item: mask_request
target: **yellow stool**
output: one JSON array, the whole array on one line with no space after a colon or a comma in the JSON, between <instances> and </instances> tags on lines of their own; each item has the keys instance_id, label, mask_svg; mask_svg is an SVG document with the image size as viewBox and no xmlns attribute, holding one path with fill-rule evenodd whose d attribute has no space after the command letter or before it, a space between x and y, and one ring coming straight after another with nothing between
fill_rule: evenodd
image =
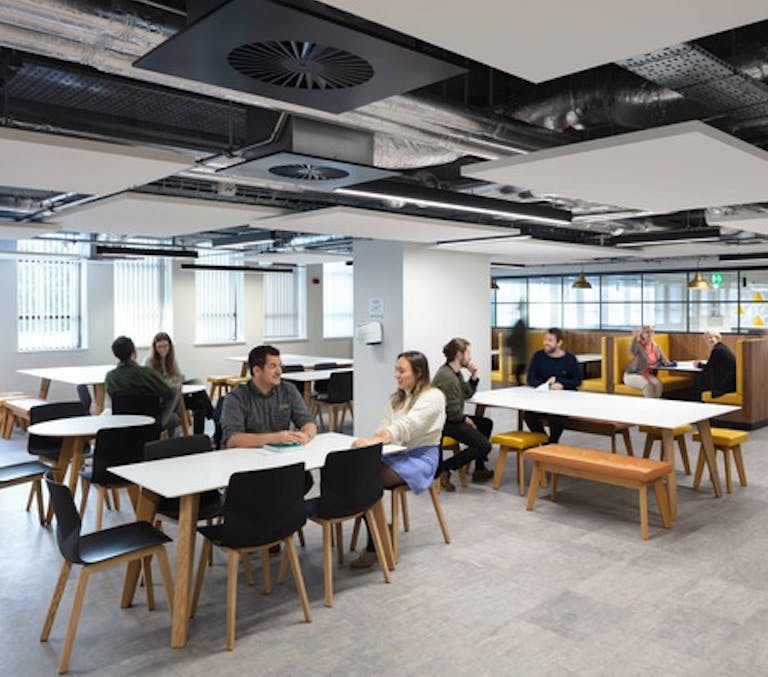
<instances>
[{"instance_id":1,"label":"yellow stool","mask_svg":"<svg viewBox=\"0 0 768 677\"><path fill-rule=\"evenodd\" d=\"M519 492L522 497L525 493L525 481L523 452L527 449L542 445L548 441L548 435L541 433L522 431L511 431L493 435L491 439L492 443L499 444L499 453L493 479L493 489L499 489L507 455L511 451L517 453L517 463Z\"/></svg>"},{"instance_id":2,"label":"yellow stool","mask_svg":"<svg viewBox=\"0 0 768 677\"><path fill-rule=\"evenodd\" d=\"M748 440L749 434L745 431L712 427L711 432L714 448L723 452L726 478L726 486L728 494L732 492L732 482L730 456L732 451L741 486L747 486L747 481L741 448L741 444ZM701 444L693 483L694 489L699 487L705 461L703 445ZM696 432L692 438L696 441L701 442L701 434ZM712 477L712 471L710 467L710 474Z\"/></svg>"},{"instance_id":3,"label":"yellow stool","mask_svg":"<svg viewBox=\"0 0 768 677\"><path fill-rule=\"evenodd\" d=\"M686 474L690 475L691 471L685 438L685 434L692 432L693 429L691 425L683 425L677 427L672 430L672 434L674 439L678 445ZM646 433L645 445L643 455L644 458L649 458L654 442L662 440L662 429L656 427L641 425L638 430Z\"/></svg>"},{"instance_id":4,"label":"yellow stool","mask_svg":"<svg viewBox=\"0 0 768 677\"><path fill-rule=\"evenodd\" d=\"M460 443L452 437L446 436L442 436L441 449L444 451L452 451L454 456L460 452ZM468 483L467 476L467 465L458 468L459 481L462 488L466 488Z\"/></svg>"}]
</instances>

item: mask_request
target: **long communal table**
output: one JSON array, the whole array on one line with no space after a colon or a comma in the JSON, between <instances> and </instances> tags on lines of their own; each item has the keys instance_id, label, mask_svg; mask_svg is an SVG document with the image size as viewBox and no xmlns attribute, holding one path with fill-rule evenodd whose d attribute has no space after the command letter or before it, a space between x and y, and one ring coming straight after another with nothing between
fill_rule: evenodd
<instances>
[{"instance_id":1,"label":"long communal table","mask_svg":"<svg viewBox=\"0 0 768 677\"><path fill-rule=\"evenodd\" d=\"M716 494L721 495L720 482L709 420L740 409L735 406L673 400L645 398L613 394L604 394L579 391L556 390L542 391L525 386L478 391L470 401L480 407L500 407L556 415L595 419L603 421L653 426L662 430L663 458L673 465L667 481L672 519L676 519L677 513L676 478L674 468L674 446L673 429L683 425L695 424L701 434L702 442L713 476Z\"/></svg>"},{"instance_id":2,"label":"long communal table","mask_svg":"<svg viewBox=\"0 0 768 677\"><path fill-rule=\"evenodd\" d=\"M153 523L160 497L180 498L180 512L176 544L177 552L172 617L171 646L179 648L186 645L189 603L200 492L226 487L232 474L238 472L268 469L303 462L308 470L322 467L328 454L334 451L349 449L354 437L337 433L318 434L309 444L302 447L280 451L238 448L164 459L135 464L110 467L111 472L141 487L136 519ZM394 570L394 560L382 501L373 509L381 535L389 568ZM121 602L123 608L131 605L137 585L140 567L130 563L126 577ZM403 447L385 444L384 452L402 451Z\"/></svg>"},{"instance_id":3,"label":"long communal table","mask_svg":"<svg viewBox=\"0 0 768 677\"><path fill-rule=\"evenodd\" d=\"M115 363L111 365L95 365L22 369L16 370L20 373L41 379L39 393L40 399L46 399L52 381L60 382L75 385L86 385L91 387L93 391L94 413L99 414L104 410L105 390L104 381L107 373L115 368Z\"/></svg>"},{"instance_id":4,"label":"long communal table","mask_svg":"<svg viewBox=\"0 0 768 677\"><path fill-rule=\"evenodd\" d=\"M315 364L326 363L335 363L340 367L349 367L353 365L353 360L349 358L345 358L322 356L288 353L281 353L280 357L282 366L300 366L306 369L312 369ZM231 356L224 359L241 363L241 376L248 376L248 356Z\"/></svg>"}]
</instances>

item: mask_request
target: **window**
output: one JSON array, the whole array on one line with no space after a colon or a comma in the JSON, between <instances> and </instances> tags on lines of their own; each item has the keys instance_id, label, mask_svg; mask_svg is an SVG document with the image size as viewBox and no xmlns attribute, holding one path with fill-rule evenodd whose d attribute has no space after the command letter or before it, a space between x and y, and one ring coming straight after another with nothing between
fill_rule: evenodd
<instances>
[{"instance_id":1,"label":"window","mask_svg":"<svg viewBox=\"0 0 768 677\"><path fill-rule=\"evenodd\" d=\"M114 327L115 335L129 335L137 346L149 346L155 334L159 331L172 333L171 320L171 266L168 260L160 258L140 259L115 261L113 265L114 295Z\"/></svg>"},{"instance_id":2,"label":"window","mask_svg":"<svg viewBox=\"0 0 768 677\"><path fill-rule=\"evenodd\" d=\"M323 338L349 337L353 335L354 326L353 309L353 266L343 262L323 263Z\"/></svg>"},{"instance_id":3,"label":"window","mask_svg":"<svg viewBox=\"0 0 768 677\"><path fill-rule=\"evenodd\" d=\"M268 273L264 275L264 297L265 319L264 333L265 339L296 339L305 338L306 292L306 268L300 265L291 273Z\"/></svg>"},{"instance_id":4,"label":"window","mask_svg":"<svg viewBox=\"0 0 768 677\"><path fill-rule=\"evenodd\" d=\"M219 344L243 342L243 303L244 273L235 271L217 270L196 270L195 275L195 343L200 344ZM228 252L224 253L216 252L202 255L200 262L208 265L243 266L243 253Z\"/></svg>"},{"instance_id":5,"label":"window","mask_svg":"<svg viewBox=\"0 0 768 677\"><path fill-rule=\"evenodd\" d=\"M79 256L83 254L82 244L53 240L30 240L18 242L19 252L29 252L30 257L20 256L17 266L17 299L18 315L17 338L19 351L45 351L78 349L85 347L84 324L85 307L83 294L85 271Z\"/></svg>"}]
</instances>

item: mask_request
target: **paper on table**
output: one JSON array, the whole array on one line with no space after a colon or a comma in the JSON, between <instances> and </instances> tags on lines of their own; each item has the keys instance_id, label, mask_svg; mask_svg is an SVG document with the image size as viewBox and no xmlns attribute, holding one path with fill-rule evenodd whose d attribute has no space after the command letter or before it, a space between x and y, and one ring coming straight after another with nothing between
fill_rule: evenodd
<instances>
[{"instance_id":1,"label":"paper on table","mask_svg":"<svg viewBox=\"0 0 768 677\"><path fill-rule=\"evenodd\" d=\"M545 382L536 387L535 390L541 392L548 392L549 390L549 383L545 381Z\"/></svg>"}]
</instances>

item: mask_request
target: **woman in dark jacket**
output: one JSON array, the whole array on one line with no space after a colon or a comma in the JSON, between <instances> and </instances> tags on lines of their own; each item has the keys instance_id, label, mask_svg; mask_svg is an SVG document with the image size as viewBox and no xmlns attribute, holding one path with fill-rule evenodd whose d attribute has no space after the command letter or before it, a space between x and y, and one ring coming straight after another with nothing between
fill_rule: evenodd
<instances>
[{"instance_id":1,"label":"woman in dark jacket","mask_svg":"<svg viewBox=\"0 0 768 677\"><path fill-rule=\"evenodd\" d=\"M721 334L716 331L706 331L703 337L710 349L710 355L706 361L699 360L695 361L696 366L702 367L703 373L708 374L712 385L711 389L713 397L719 397L727 393L736 392L736 365L735 356L728 346L721 342Z\"/></svg>"}]
</instances>

